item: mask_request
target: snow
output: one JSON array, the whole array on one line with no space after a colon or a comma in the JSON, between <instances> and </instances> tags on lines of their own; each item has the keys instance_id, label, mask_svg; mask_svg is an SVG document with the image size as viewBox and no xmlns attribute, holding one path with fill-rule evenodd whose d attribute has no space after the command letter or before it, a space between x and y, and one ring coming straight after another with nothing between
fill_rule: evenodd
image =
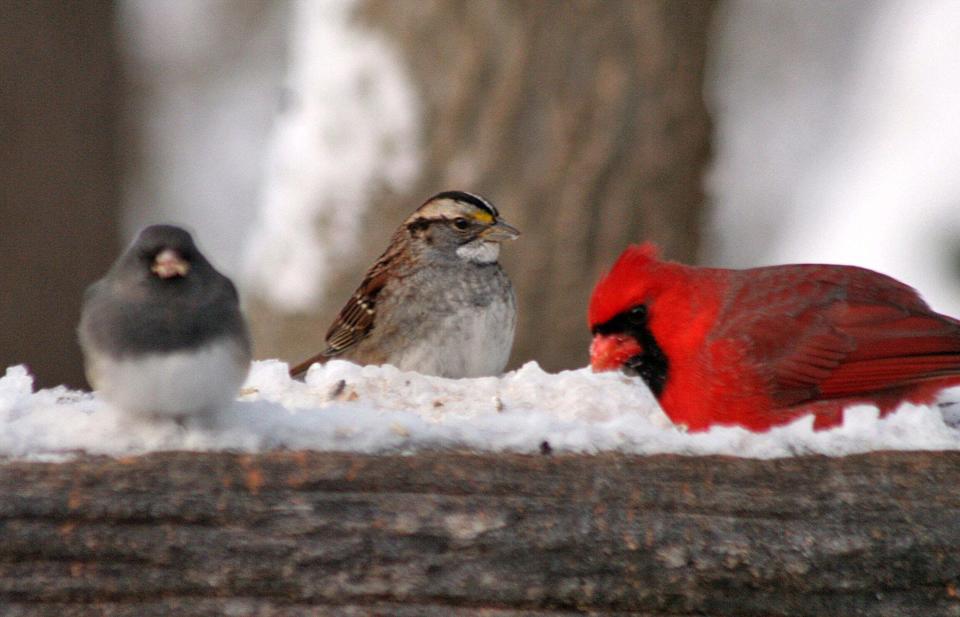
<instances>
[{"instance_id":1,"label":"snow","mask_svg":"<svg viewBox=\"0 0 960 617\"><path fill-rule=\"evenodd\" d=\"M876 450L960 450L959 418L935 408L919 408L909 405L881 420L872 406L848 409L843 427L814 433L810 417L760 435L737 428L717 428L705 433L689 434L669 422L641 381L615 373L594 374L586 368L549 375L532 362L500 377L452 380L421 375L389 367L361 367L341 360L311 368L304 383L289 379L285 362L256 361L239 399L227 409L179 424L167 419L146 420L115 409L92 394L59 387L32 392L32 378L23 366L9 367L0 382L0 456L32 460L62 460L80 452L118 456L166 450L223 450L255 452L279 448L374 453L409 453L440 450L539 453L545 441L555 453L593 453L608 451L637 454L729 455L753 458L772 458L811 454L838 456Z\"/></svg>"}]
</instances>

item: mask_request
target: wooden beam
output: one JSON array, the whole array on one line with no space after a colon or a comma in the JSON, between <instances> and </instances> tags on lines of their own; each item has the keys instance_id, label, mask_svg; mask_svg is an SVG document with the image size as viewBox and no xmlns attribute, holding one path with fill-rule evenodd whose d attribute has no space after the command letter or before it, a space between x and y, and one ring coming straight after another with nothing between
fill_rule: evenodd
<instances>
[{"instance_id":1,"label":"wooden beam","mask_svg":"<svg viewBox=\"0 0 960 617\"><path fill-rule=\"evenodd\" d=\"M0 469L0 613L18 615L134 615L187 614L464 616L661 615L771 616L870 615L960 615L960 453L876 453L843 458L809 457L764 461L719 457L545 456L446 454L383 456L285 451L260 455L173 452L120 460L86 457L66 464L7 462Z\"/></svg>"}]
</instances>

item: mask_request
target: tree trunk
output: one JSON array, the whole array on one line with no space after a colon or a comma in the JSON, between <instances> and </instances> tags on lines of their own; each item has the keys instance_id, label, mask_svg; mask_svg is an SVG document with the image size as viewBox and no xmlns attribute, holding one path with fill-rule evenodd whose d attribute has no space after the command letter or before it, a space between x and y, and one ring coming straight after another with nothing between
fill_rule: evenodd
<instances>
[{"instance_id":1,"label":"tree trunk","mask_svg":"<svg viewBox=\"0 0 960 617\"><path fill-rule=\"evenodd\" d=\"M279 615L489 616L629 615L796 616L931 616L960 614L960 453L875 453L843 458L809 457L763 461L721 457L544 456L444 454L384 456L297 452L250 455L174 452L127 459L83 458L68 464L4 463L0 476L0 613L7 615Z\"/></svg>"},{"instance_id":2,"label":"tree trunk","mask_svg":"<svg viewBox=\"0 0 960 617\"><path fill-rule=\"evenodd\" d=\"M590 288L628 243L649 239L659 242L671 258L694 259L700 242L703 205L701 178L708 155L709 124L701 93L712 1L633 0L455 1L392 2L369 0L361 4L360 21L386 34L400 50L419 89L424 126L422 175L407 194L386 196L371 208L353 272L327 293L328 301L315 315L290 319L255 303L255 324L260 354L299 360L319 350L325 330L399 222L433 192L462 188L491 198L506 219L523 230L523 237L505 247L502 260L517 287L520 315L511 367L535 358L548 371L585 365L589 336L584 324Z\"/></svg>"},{"instance_id":3,"label":"tree trunk","mask_svg":"<svg viewBox=\"0 0 960 617\"><path fill-rule=\"evenodd\" d=\"M0 262L0 368L19 363L27 363L40 386L49 387L63 383L78 387L85 383L75 332L83 289L106 271L118 250L119 186L114 138L116 129L117 56L113 36L113 3L106 0L92 0L81 3L46 1L4 2L0 8Z\"/></svg>"}]
</instances>

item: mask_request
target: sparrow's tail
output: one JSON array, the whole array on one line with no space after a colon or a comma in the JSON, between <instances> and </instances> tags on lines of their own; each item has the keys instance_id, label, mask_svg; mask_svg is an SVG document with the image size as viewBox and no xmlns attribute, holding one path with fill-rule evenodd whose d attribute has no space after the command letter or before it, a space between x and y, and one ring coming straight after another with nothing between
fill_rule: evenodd
<instances>
[{"instance_id":1,"label":"sparrow's tail","mask_svg":"<svg viewBox=\"0 0 960 617\"><path fill-rule=\"evenodd\" d=\"M289 372L291 378L297 378L306 373L309 368L315 363L324 363L331 358L325 351L317 354L292 367Z\"/></svg>"}]
</instances>

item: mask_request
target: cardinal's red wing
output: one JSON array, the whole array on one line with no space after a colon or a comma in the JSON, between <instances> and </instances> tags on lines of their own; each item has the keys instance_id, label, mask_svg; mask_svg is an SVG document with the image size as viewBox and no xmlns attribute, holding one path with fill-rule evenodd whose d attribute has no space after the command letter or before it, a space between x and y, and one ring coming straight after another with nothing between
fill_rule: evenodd
<instances>
[{"instance_id":1,"label":"cardinal's red wing","mask_svg":"<svg viewBox=\"0 0 960 617\"><path fill-rule=\"evenodd\" d=\"M813 400L855 397L905 386L940 377L960 375L960 322L932 312L912 289L880 274L857 268L798 266L790 269L768 268L753 271L754 277L737 289L718 318L716 338L738 346L756 374L764 376L770 397L776 405L785 407Z\"/></svg>"},{"instance_id":2,"label":"cardinal's red wing","mask_svg":"<svg viewBox=\"0 0 960 617\"><path fill-rule=\"evenodd\" d=\"M857 345L830 375L818 383L821 395L828 398L851 396L867 392L900 387L940 377L960 375L960 322L935 314L906 314L892 307L879 307L837 306L832 309L835 327L853 339Z\"/></svg>"}]
</instances>

